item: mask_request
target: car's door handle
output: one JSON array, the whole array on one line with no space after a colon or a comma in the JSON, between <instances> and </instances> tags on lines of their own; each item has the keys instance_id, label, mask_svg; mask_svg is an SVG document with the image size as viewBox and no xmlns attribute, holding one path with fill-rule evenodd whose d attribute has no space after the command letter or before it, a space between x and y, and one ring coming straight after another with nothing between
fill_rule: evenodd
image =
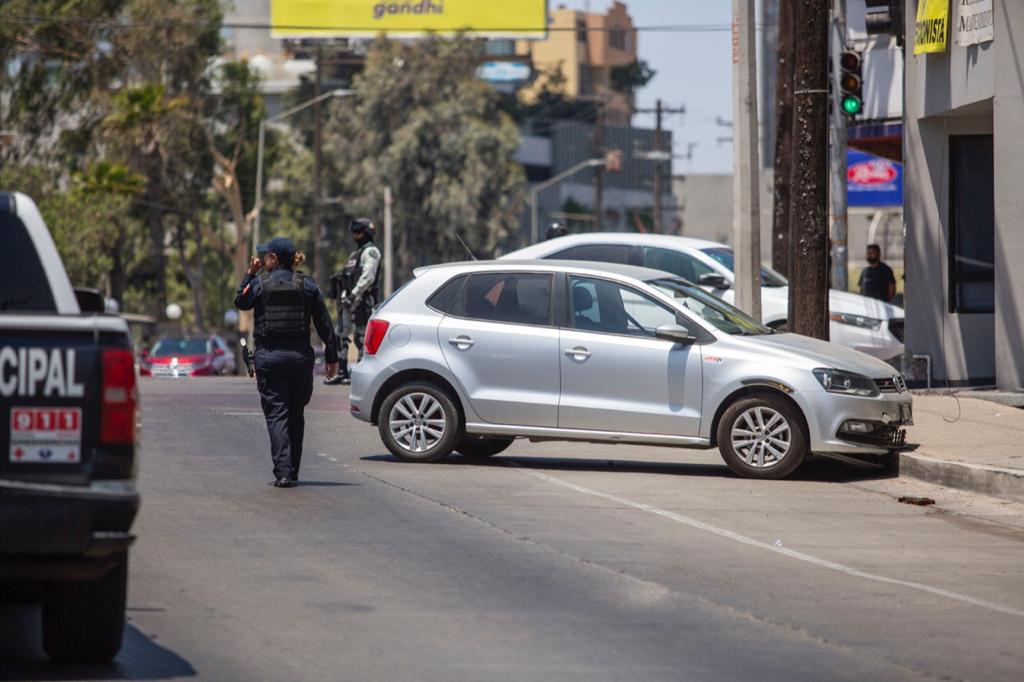
<instances>
[{"instance_id":1,"label":"car's door handle","mask_svg":"<svg viewBox=\"0 0 1024 682\"><path fill-rule=\"evenodd\" d=\"M464 335L448 339L449 344L460 350L468 350L475 344L474 340L469 337Z\"/></svg>"},{"instance_id":2,"label":"car's door handle","mask_svg":"<svg viewBox=\"0 0 1024 682\"><path fill-rule=\"evenodd\" d=\"M587 349L578 345L577 347L566 349L564 352L566 356L576 360L582 361L587 359L591 356L591 352Z\"/></svg>"}]
</instances>

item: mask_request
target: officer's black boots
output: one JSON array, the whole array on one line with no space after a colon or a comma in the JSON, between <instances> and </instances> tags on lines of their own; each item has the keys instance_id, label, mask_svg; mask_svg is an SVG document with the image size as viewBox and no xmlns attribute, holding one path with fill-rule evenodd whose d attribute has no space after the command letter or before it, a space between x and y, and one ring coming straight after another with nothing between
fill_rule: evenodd
<instances>
[{"instance_id":1,"label":"officer's black boots","mask_svg":"<svg viewBox=\"0 0 1024 682\"><path fill-rule=\"evenodd\" d=\"M290 478L281 478L274 481L273 485L277 488L289 488L294 487L297 483L296 481Z\"/></svg>"}]
</instances>

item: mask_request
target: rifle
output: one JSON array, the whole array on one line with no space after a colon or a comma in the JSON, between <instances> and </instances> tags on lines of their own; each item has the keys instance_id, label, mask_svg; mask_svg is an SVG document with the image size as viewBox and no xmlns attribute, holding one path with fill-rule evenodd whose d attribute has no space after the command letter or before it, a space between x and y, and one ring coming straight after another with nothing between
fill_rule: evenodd
<instances>
[{"instance_id":1,"label":"rifle","mask_svg":"<svg viewBox=\"0 0 1024 682\"><path fill-rule=\"evenodd\" d=\"M239 340L243 361L246 367L247 371L249 377L254 377L255 373L253 361L253 351L248 346L247 339L243 336Z\"/></svg>"}]
</instances>

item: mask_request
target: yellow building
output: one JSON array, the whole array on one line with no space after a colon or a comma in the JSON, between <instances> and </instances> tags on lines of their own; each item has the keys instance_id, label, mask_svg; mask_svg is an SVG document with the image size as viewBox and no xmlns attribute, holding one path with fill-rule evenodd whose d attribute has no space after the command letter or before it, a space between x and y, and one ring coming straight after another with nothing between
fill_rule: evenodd
<instances>
[{"instance_id":1,"label":"yellow building","mask_svg":"<svg viewBox=\"0 0 1024 682\"><path fill-rule=\"evenodd\" d=\"M529 57L536 72L541 75L532 84L521 91L523 99L529 102L548 80L544 75L560 67L564 82L561 88L567 96L577 98L607 98L606 116L609 123L629 123L633 108L632 96L612 91L610 85L612 67L630 65L637 61L637 32L624 4L615 0L604 14L578 11L560 6L550 13L548 38L541 40L524 40L516 42L516 55Z\"/></svg>"}]
</instances>

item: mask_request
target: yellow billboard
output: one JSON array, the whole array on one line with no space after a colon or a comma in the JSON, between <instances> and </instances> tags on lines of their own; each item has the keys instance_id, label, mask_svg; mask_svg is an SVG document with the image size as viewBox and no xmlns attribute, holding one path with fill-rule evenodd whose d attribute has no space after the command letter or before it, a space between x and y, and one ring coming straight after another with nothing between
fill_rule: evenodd
<instances>
[{"instance_id":1,"label":"yellow billboard","mask_svg":"<svg viewBox=\"0 0 1024 682\"><path fill-rule=\"evenodd\" d=\"M398 1L354 0L271 0L272 37L279 38L321 37L371 37L381 33L396 37L417 37L430 33L451 34L462 31L483 37L542 38L546 35L547 19L547 0L414 0Z\"/></svg>"},{"instance_id":2,"label":"yellow billboard","mask_svg":"<svg viewBox=\"0 0 1024 682\"><path fill-rule=\"evenodd\" d=\"M914 54L933 53L945 52L947 44L949 11L949 0L919 0L916 18L915 31Z\"/></svg>"}]
</instances>

